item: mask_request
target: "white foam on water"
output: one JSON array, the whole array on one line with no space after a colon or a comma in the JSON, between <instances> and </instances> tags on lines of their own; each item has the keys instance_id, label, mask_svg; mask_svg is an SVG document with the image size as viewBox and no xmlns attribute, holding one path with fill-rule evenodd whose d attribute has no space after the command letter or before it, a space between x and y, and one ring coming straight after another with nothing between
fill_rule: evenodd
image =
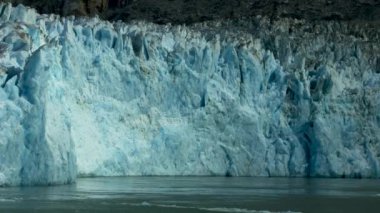
<instances>
[{"instance_id":1,"label":"white foam on water","mask_svg":"<svg viewBox=\"0 0 380 213\"><path fill-rule=\"evenodd\" d=\"M217 212L222 212L239 213L275 213L270 211L264 210L254 210L238 208L232 208L220 207L218 208L200 208L198 209L203 210ZM285 212L275 212L278 213L294 213L291 211L287 211Z\"/></svg>"},{"instance_id":2,"label":"white foam on water","mask_svg":"<svg viewBox=\"0 0 380 213\"><path fill-rule=\"evenodd\" d=\"M143 206L148 207L146 206L155 207L171 208L182 209L195 209L213 212L221 212L240 213L294 213L296 212L289 211L275 212L264 210L257 210L238 208L231 208L221 207L209 208L199 207L181 206L173 204L172 205L160 204L152 204L148 202L144 201L144 202L136 204L129 204L123 203L127 205L138 206Z\"/></svg>"},{"instance_id":3,"label":"white foam on water","mask_svg":"<svg viewBox=\"0 0 380 213\"><path fill-rule=\"evenodd\" d=\"M16 202L16 200L14 199L10 199L0 198L0 202Z\"/></svg>"}]
</instances>

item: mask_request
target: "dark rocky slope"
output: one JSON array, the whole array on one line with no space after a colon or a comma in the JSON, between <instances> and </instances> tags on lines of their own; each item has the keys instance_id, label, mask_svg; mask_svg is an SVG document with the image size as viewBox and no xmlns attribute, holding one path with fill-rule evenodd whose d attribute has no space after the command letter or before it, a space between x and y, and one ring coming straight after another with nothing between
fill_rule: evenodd
<instances>
[{"instance_id":1,"label":"dark rocky slope","mask_svg":"<svg viewBox=\"0 0 380 213\"><path fill-rule=\"evenodd\" d=\"M11 2L15 5L21 3L35 8L41 13L54 13L62 15L98 15L103 18L109 20L120 20L127 21L139 19L147 20L157 23L163 23L186 24L208 20L231 19L261 15L268 16L272 18L290 17L292 18L312 20L347 20L370 21L380 21L380 0L3 0L0 2Z\"/></svg>"}]
</instances>

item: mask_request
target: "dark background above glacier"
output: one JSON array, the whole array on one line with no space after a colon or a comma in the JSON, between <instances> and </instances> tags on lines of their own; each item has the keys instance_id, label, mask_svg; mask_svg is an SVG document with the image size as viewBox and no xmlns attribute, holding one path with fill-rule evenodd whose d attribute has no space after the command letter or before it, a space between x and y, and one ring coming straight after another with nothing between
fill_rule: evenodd
<instances>
[{"instance_id":1,"label":"dark background above glacier","mask_svg":"<svg viewBox=\"0 0 380 213\"><path fill-rule=\"evenodd\" d=\"M210 20L229 19L253 17L258 15L267 16L275 19L284 17L311 20L344 20L367 21L380 21L380 0L2 0L1 2L11 2L15 5L21 3L35 8L41 13L54 13L66 16L71 15L91 16L96 14L104 19L129 21L132 20L146 20L161 24L167 23L180 24L188 24Z\"/></svg>"}]
</instances>

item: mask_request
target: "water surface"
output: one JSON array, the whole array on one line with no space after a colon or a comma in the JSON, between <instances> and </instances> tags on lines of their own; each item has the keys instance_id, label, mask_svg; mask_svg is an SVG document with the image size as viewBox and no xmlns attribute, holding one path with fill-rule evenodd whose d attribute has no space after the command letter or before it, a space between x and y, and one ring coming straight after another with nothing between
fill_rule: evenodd
<instances>
[{"instance_id":1,"label":"water surface","mask_svg":"<svg viewBox=\"0 0 380 213\"><path fill-rule=\"evenodd\" d=\"M206 177L126 177L108 178L88 178L78 179L76 184L60 186L40 187L20 187L0 188L0 212L148 212L180 212L257 212L263 210L274 212L334 212L380 212L380 180L320 179L286 178L248 178Z\"/></svg>"}]
</instances>

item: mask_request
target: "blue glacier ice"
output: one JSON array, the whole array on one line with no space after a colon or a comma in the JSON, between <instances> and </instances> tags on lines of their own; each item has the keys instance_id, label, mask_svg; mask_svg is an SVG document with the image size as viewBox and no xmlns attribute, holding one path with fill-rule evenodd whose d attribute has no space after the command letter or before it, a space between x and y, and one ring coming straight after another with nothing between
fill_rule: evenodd
<instances>
[{"instance_id":1,"label":"blue glacier ice","mask_svg":"<svg viewBox=\"0 0 380 213\"><path fill-rule=\"evenodd\" d=\"M278 176L348 177L380 177L380 29L346 23L330 22L311 23L299 20L285 19L271 23L265 18L235 23L231 21L205 23L186 26L156 25L144 22L124 23L111 23L94 18L60 17L56 15L40 15L34 10L23 6L13 7L9 4L0 3L0 47L1 83L5 80L7 67L17 67L24 70L20 83L16 87L14 78L0 89L0 185L60 184L73 182L79 176L169 175Z\"/></svg>"}]
</instances>

